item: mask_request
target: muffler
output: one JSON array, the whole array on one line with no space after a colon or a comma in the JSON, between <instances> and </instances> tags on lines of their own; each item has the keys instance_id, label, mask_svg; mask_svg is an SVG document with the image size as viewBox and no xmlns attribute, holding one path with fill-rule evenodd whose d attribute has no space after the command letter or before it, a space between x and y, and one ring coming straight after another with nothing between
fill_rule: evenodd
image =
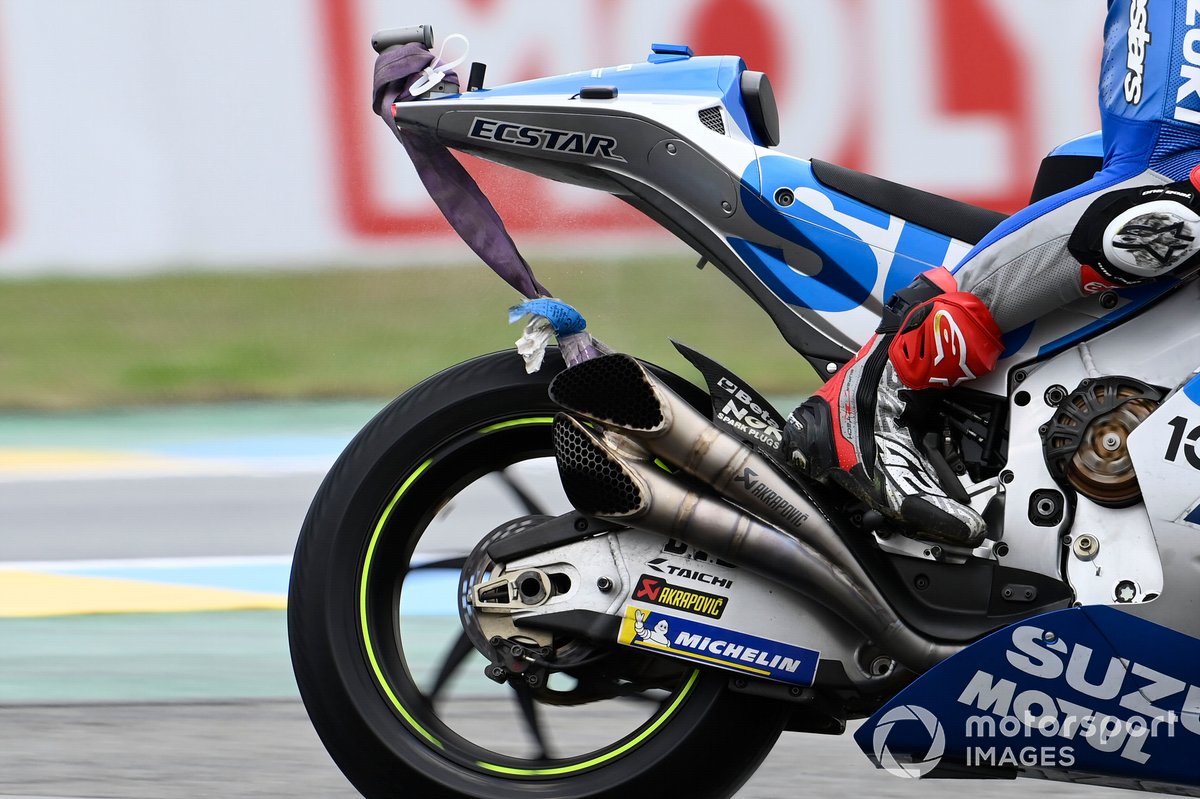
<instances>
[{"instance_id":1,"label":"muffler","mask_svg":"<svg viewBox=\"0 0 1200 799\"><path fill-rule=\"evenodd\" d=\"M713 487L715 492L784 530L798 534L803 530L813 546L831 556L845 547L835 536L829 540L824 534L825 524L809 524L821 520L819 510L765 456L723 431L627 354L613 354L581 363L559 374L550 386L550 398L569 411L627 433L654 455Z\"/></svg>"},{"instance_id":2,"label":"muffler","mask_svg":"<svg viewBox=\"0 0 1200 799\"><path fill-rule=\"evenodd\" d=\"M832 555L761 521L716 497L689 488L660 469L648 455L638 458L636 445L632 447L590 429L571 417L560 413L554 425L554 442L562 483L569 500L578 510L678 539L785 586L830 609L907 668L919 674L962 648L935 642L912 630L898 617L834 531L814 507L800 530L800 536L839 544Z\"/></svg>"}]
</instances>

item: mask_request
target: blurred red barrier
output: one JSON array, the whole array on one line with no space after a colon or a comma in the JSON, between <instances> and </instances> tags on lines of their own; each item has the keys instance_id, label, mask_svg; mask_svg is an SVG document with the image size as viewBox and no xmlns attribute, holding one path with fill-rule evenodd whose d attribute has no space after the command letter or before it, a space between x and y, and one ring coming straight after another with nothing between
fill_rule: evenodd
<instances>
[{"instance_id":1,"label":"blurred red barrier","mask_svg":"<svg viewBox=\"0 0 1200 799\"><path fill-rule=\"evenodd\" d=\"M1085 38L1075 37L1046 54L1061 33L1030 25L1002 0L840 0L809 5L773 0L678 0L667 11L618 0L580 0L572 5L578 24L592 32L589 52L573 52L566 68L540 49L513 44L507 66L506 81L586 67L588 58L607 64L628 60L631 41L669 34L701 54L738 53L753 68L770 73L784 113L786 150L796 155L820 157L1010 213L1025 205L1041 154L1060 139L1087 132L1091 119L1062 119L1080 113L1046 101L1046 83L1057 80L1058 97L1094 97L1093 84L1078 85L1092 55L1081 42L1100 39L1101 32L1086 15L1059 9L1059 16L1078 22ZM350 234L366 238L444 235L449 229L429 204L397 201L381 173L377 134L369 126L384 127L366 111L371 57L362 23L371 0L320 0L333 137L337 147L336 183L342 220ZM559 202L548 182L463 156L514 231L601 232L651 224L615 201L588 207ZM537 14L510 0L455 0L459 23L471 20L467 33L485 38L492 30ZM534 41L562 35L560 28L522 30ZM1017 5L1035 7L1040 0L1021 0Z\"/></svg>"},{"instance_id":2,"label":"blurred red barrier","mask_svg":"<svg viewBox=\"0 0 1200 799\"><path fill-rule=\"evenodd\" d=\"M356 3L342 0L321 0L329 70L329 95L332 100L334 136L337 148L337 185L343 221L352 232L367 237L445 235L451 228L431 204L425 204L419 212L389 208L379 195L373 176L379 173L368 161L370 150L367 129L362 111L369 98L370 72L363 68L366 40L357 21ZM615 202L581 217L578 212L560 210L547 200L547 181L468 156L456 154L484 189L512 230L561 230L569 226L598 231L653 225L643 216ZM482 11L492 4L486 0L469 0ZM522 78L539 77L543 72L531 68ZM372 117L369 123L383 129L382 123Z\"/></svg>"}]
</instances>

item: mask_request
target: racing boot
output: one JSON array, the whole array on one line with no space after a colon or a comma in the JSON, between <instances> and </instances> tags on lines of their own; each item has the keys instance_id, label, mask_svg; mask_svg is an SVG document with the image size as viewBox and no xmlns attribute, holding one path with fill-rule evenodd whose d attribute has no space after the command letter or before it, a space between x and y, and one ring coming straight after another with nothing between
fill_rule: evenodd
<instances>
[{"instance_id":1,"label":"racing boot","mask_svg":"<svg viewBox=\"0 0 1200 799\"><path fill-rule=\"evenodd\" d=\"M909 405L921 402L919 389L952 387L991 371L1001 351L1000 332L987 308L972 294L958 291L954 277L944 268L924 273L889 301L876 335L823 387L789 415L784 434L784 449L793 468L814 479L834 481L881 513L906 525L921 539L970 547L978 546L986 536L986 523L969 505L968 495L938 455L944 480L902 419Z\"/></svg>"}]
</instances>

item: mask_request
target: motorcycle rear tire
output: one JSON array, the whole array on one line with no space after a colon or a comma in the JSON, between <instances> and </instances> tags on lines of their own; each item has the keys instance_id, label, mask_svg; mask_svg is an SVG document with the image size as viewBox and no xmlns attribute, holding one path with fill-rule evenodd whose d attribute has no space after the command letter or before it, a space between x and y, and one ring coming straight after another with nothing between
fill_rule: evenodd
<instances>
[{"instance_id":1,"label":"motorcycle rear tire","mask_svg":"<svg viewBox=\"0 0 1200 799\"><path fill-rule=\"evenodd\" d=\"M420 703L406 705L403 667L385 679L368 632L367 578L377 537L410 519L428 518L431 504L463 479L435 466L457 451L460 465L487 459L495 453L550 453L550 419L557 409L546 394L550 380L566 367L553 349L539 373L526 375L519 357L511 351L482 356L445 370L403 394L380 413L355 437L322 483L304 523L295 554L288 603L289 639L297 684L313 725L333 759L353 785L368 799L396 797L506 799L533 795L566 799L626 799L633 795L724 797L732 795L757 768L785 726L789 712L779 704L729 690L729 674L704 668L694 672L672 706L648 731L584 759L544 762L549 767L524 769L489 766L474 751L456 751L452 736L439 735L435 720L421 717ZM679 377L655 369L679 391L702 407L708 403L705 394Z\"/></svg>"}]
</instances>

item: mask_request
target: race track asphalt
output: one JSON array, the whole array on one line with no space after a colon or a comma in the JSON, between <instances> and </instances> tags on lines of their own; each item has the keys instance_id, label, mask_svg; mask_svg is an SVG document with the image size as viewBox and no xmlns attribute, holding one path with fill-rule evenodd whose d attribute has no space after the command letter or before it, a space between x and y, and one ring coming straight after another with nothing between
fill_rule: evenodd
<instances>
[{"instance_id":1,"label":"race track asphalt","mask_svg":"<svg viewBox=\"0 0 1200 799\"><path fill-rule=\"evenodd\" d=\"M357 795L326 754L305 715L290 673L280 583L309 501L334 455L372 411L368 404L337 406L253 406L69 417L0 417L0 797L172 799L179 797L274 797L332 799ZM789 799L802 796L941 797L1078 797L1106 798L1110 791L1032 781L955 783L901 780L873 769L850 739L787 734L738 796L742 799ZM40 614L34 604L56 601L56 586L110 579L120 591L87 595L123 612ZM157 569L178 584L152 596L127 588L145 578L146 569ZM224 594L195 592L195 569L219 570ZM5 597L4 582L33 572L32 599ZM232 596L239 608L248 594L262 599L250 609L222 609L221 597ZM155 612L136 612L143 602Z\"/></svg>"}]
</instances>

